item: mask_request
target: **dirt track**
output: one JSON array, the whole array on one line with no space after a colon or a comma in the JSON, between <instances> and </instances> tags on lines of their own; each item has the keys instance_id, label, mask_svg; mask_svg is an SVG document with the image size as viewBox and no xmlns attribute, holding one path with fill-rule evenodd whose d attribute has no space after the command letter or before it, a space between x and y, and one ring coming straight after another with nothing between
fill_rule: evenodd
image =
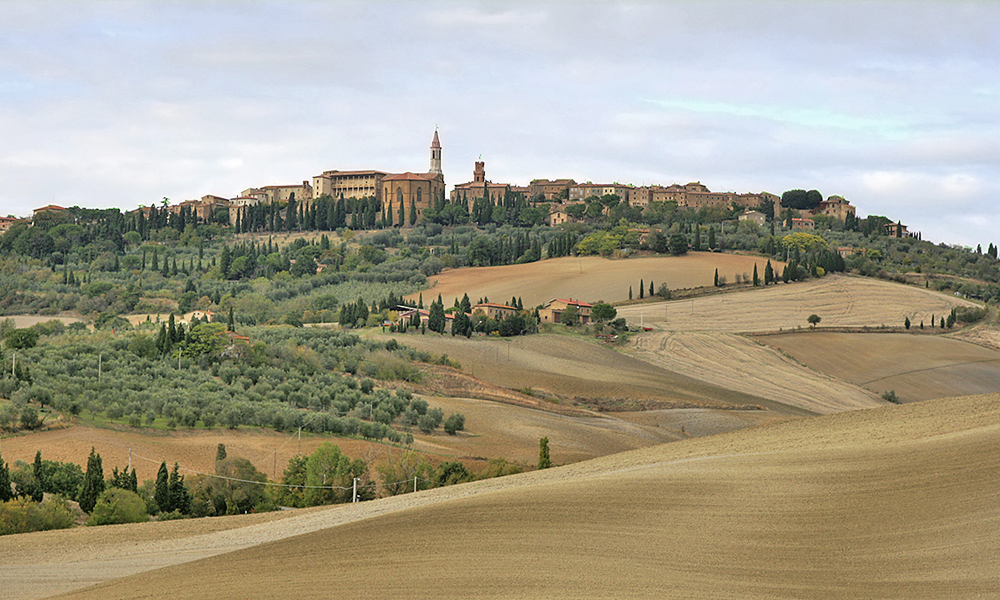
<instances>
[{"instance_id":1,"label":"dirt track","mask_svg":"<svg viewBox=\"0 0 1000 600\"><path fill-rule=\"evenodd\" d=\"M565 467L357 505L337 507L225 532L157 541L149 524L0 538L6 597L34 598L100 578L107 583L66 595L70 598L105 600L121 598L323 598L343 594L365 599L401 595L412 598L613 598L987 598L1000 594L1000 497L994 478L1000 463L1000 395L861 410L783 423L620 454ZM119 579L124 574L173 563L178 566Z\"/></svg>"}]
</instances>

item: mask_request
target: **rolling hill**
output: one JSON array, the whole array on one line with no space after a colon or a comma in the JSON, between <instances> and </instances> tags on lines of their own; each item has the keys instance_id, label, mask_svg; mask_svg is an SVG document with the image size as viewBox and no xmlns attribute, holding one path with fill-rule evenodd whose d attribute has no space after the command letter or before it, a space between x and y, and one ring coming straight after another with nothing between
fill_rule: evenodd
<instances>
[{"instance_id":1,"label":"rolling hill","mask_svg":"<svg viewBox=\"0 0 1000 600\"><path fill-rule=\"evenodd\" d=\"M336 594L369 599L401 595L412 598L900 598L980 598L1000 595L1000 492L995 483L1000 463L1000 394L931 401L801 419L619 454L563 467L354 505L317 509L269 521L238 521L234 529L198 534L191 523L164 523L165 539L156 539L150 524L13 536L0 540L6 589L35 590L20 597L43 597L45 573L59 573L64 589L103 579L103 583L59 597L94 600L146 598L326 598Z\"/></svg>"}]
</instances>

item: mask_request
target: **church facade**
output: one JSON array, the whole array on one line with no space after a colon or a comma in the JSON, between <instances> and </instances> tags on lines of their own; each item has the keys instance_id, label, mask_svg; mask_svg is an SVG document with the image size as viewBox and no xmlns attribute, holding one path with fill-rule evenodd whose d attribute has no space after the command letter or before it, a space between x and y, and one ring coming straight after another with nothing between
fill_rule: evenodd
<instances>
[{"instance_id":1,"label":"church facade","mask_svg":"<svg viewBox=\"0 0 1000 600\"><path fill-rule=\"evenodd\" d=\"M436 199L444 198L445 184L442 168L442 148L436 130L431 143L430 170L425 173L415 173L409 172L385 175L380 182L381 199L385 210L386 222L396 226L407 227L420 222L423 212L432 206Z\"/></svg>"}]
</instances>

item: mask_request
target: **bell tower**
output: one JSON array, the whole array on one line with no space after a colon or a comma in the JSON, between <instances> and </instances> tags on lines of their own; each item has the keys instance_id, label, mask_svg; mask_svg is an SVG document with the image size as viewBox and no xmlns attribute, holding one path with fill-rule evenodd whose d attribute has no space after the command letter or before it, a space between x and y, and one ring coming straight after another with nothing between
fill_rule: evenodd
<instances>
[{"instance_id":1,"label":"bell tower","mask_svg":"<svg viewBox=\"0 0 1000 600\"><path fill-rule=\"evenodd\" d=\"M436 128L434 134L430 148L431 152L430 165L429 173L434 174L443 175L442 166L442 149Z\"/></svg>"}]
</instances>

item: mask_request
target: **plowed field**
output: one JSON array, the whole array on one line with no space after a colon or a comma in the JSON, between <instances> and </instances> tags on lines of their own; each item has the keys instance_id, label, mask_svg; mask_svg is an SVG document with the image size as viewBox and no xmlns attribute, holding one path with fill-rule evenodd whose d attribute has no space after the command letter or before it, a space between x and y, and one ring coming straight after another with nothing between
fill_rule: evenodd
<instances>
[{"instance_id":1,"label":"plowed field","mask_svg":"<svg viewBox=\"0 0 1000 600\"><path fill-rule=\"evenodd\" d=\"M949 313L954 306L978 306L967 300L916 287L867 278L838 275L800 283L784 284L743 292L700 297L692 299L625 306L618 308L618 315L626 317L629 323L646 325L672 331L717 331L729 333L775 331L810 327L807 321L808 315L815 314L821 317L820 327L879 328L883 326L902 327L906 316L916 325L923 319L929 326L932 316L939 318Z\"/></svg>"},{"instance_id":2,"label":"plowed field","mask_svg":"<svg viewBox=\"0 0 1000 600\"><path fill-rule=\"evenodd\" d=\"M759 257L725 254L695 252L681 257L647 257L619 260L612 260L596 257L567 257L517 265L452 269L431 277L432 287L422 292L426 305L440 293L447 306L467 292L474 304L480 297L487 297L494 302L507 302L514 296L521 298L525 306L535 306L555 298L573 298L591 302L615 302L628 300L629 287L633 288L633 298L639 299L639 284L642 279L646 294L651 281L657 291L663 282L672 289L693 288L713 285L715 269L732 283L738 274L752 274L755 263L761 274L767 261Z\"/></svg>"},{"instance_id":3,"label":"plowed field","mask_svg":"<svg viewBox=\"0 0 1000 600\"><path fill-rule=\"evenodd\" d=\"M968 599L1000 596L1000 491L995 482L1000 463L1000 395L925 402L797 420L619 454L569 466L358 504L304 512L271 522L208 520L203 535L190 523L142 524L0 538L0 595L31 599L101 581L101 585L68 593L65 598L100 600L147 598L199 599L383 597L434 598L793 598ZM219 531L225 522L235 529Z\"/></svg>"},{"instance_id":4,"label":"plowed field","mask_svg":"<svg viewBox=\"0 0 1000 600\"><path fill-rule=\"evenodd\" d=\"M946 397L958 393L967 395L1000 392L1000 353L969 343L944 337L903 334L860 334L825 332L761 336L760 341L780 349L811 368L880 393L891 390L904 402Z\"/></svg>"}]
</instances>

